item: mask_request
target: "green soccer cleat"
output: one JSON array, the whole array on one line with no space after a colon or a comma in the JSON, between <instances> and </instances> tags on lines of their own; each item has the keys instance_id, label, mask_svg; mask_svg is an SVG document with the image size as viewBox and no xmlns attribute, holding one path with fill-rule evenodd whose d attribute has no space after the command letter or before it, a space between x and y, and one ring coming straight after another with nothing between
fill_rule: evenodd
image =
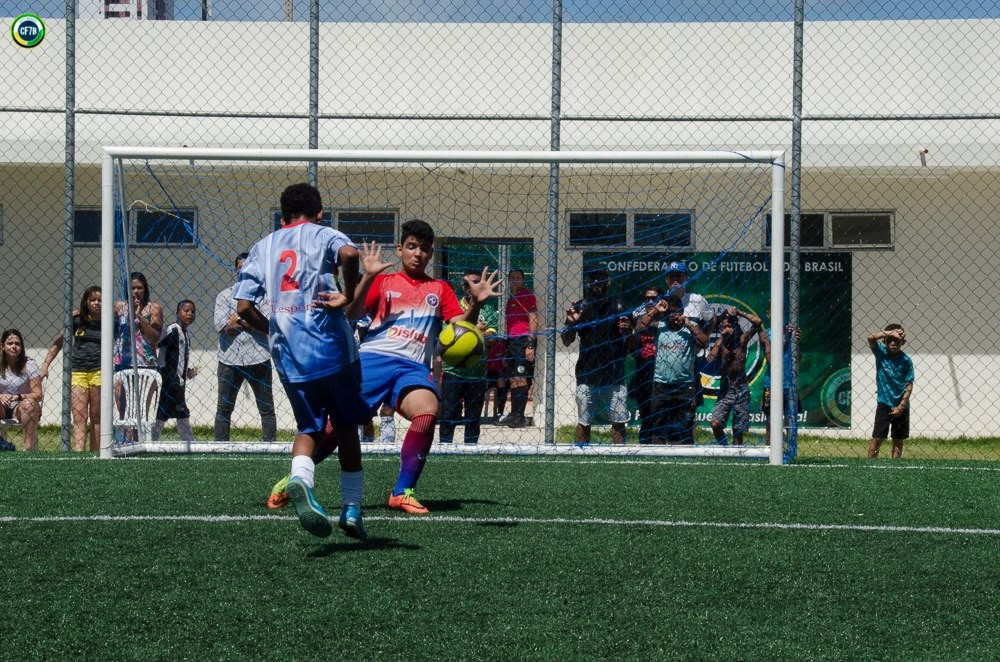
<instances>
[{"instance_id":1,"label":"green soccer cleat","mask_svg":"<svg viewBox=\"0 0 1000 662\"><path fill-rule=\"evenodd\" d=\"M316 537L328 537L332 532L332 527L325 511L315 499L312 489L299 478L292 478L287 482L286 492L291 503L295 509L301 525L307 531Z\"/></svg>"},{"instance_id":2,"label":"green soccer cleat","mask_svg":"<svg viewBox=\"0 0 1000 662\"><path fill-rule=\"evenodd\" d=\"M360 507L354 504L343 505L338 525L348 537L364 540L368 539L368 534L364 526L362 513Z\"/></svg>"},{"instance_id":3,"label":"green soccer cleat","mask_svg":"<svg viewBox=\"0 0 1000 662\"><path fill-rule=\"evenodd\" d=\"M288 504L287 485L290 479L290 475L286 475L274 485L267 501L267 507L273 510L282 509Z\"/></svg>"}]
</instances>

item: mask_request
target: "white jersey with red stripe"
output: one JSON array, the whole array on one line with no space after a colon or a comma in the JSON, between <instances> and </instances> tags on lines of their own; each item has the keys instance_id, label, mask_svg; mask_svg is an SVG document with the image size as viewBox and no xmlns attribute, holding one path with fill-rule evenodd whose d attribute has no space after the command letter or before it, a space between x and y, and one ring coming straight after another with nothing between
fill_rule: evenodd
<instances>
[{"instance_id":1,"label":"white jersey with red stripe","mask_svg":"<svg viewBox=\"0 0 1000 662\"><path fill-rule=\"evenodd\" d=\"M304 221L284 226L260 240L251 250L239 274L233 293L233 299L258 302L267 298L270 304L269 345L274 364L283 381L294 383L314 380L335 373L358 359L354 335L342 309L330 310L315 305L319 292L339 292L336 278L340 262L339 252L342 247L355 245L345 234L313 222Z\"/></svg>"},{"instance_id":2,"label":"white jersey with red stripe","mask_svg":"<svg viewBox=\"0 0 1000 662\"><path fill-rule=\"evenodd\" d=\"M430 367L443 321L462 315L463 311L451 286L445 281L425 276L421 279L414 279L401 272L377 275L366 297L365 310L373 318L360 349L360 354L373 353L405 358Z\"/></svg>"}]
</instances>

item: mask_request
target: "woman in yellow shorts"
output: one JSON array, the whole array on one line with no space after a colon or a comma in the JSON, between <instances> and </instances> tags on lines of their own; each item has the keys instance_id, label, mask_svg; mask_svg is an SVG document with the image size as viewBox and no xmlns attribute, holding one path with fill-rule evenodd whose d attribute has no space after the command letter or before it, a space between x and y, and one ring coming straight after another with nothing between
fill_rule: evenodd
<instances>
[{"instance_id":1,"label":"woman in yellow shorts","mask_svg":"<svg viewBox=\"0 0 1000 662\"><path fill-rule=\"evenodd\" d=\"M100 323L102 292L99 286L90 286L85 290L81 299L79 310L73 312L73 344L71 362L71 402L73 433L73 450L79 452L86 450L87 428L88 417L91 423L90 451L99 451L100 427L100 356L101 334ZM59 334L54 340L47 354L40 372L43 379L48 376L50 366L63 346L63 335Z\"/></svg>"}]
</instances>

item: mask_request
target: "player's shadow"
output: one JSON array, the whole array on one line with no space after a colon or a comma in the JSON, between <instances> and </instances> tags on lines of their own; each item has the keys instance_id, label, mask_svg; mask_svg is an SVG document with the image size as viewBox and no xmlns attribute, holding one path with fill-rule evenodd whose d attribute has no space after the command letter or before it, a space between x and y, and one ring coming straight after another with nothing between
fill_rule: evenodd
<instances>
[{"instance_id":1,"label":"player's shadow","mask_svg":"<svg viewBox=\"0 0 1000 662\"><path fill-rule=\"evenodd\" d=\"M451 513L463 510L466 506L477 505L508 507L510 504L487 499L459 499L433 500L421 499L421 503L429 510L432 515L436 514ZM393 509L390 509L387 505L382 505L382 509L389 512L397 512Z\"/></svg>"},{"instance_id":2,"label":"player's shadow","mask_svg":"<svg viewBox=\"0 0 1000 662\"><path fill-rule=\"evenodd\" d=\"M333 543L328 543L308 553L306 558L323 558L343 552L365 552L398 549L403 549L413 551L421 549L420 545L405 543L393 538L384 538L372 537L365 541L352 541L346 540Z\"/></svg>"}]
</instances>

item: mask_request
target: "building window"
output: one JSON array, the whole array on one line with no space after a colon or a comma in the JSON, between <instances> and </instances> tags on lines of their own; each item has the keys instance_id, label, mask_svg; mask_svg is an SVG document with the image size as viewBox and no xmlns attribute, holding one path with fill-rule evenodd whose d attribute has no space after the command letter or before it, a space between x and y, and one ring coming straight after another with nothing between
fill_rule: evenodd
<instances>
[{"instance_id":1,"label":"building window","mask_svg":"<svg viewBox=\"0 0 1000 662\"><path fill-rule=\"evenodd\" d=\"M569 246L574 247L607 247L630 246L646 248L693 248L693 212L689 210L671 210L667 211L578 211L569 213Z\"/></svg>"},{"instance_id":2,"label":"building window","mask_svg":"<svg viewBox=\"0 0 1000 662\"><path fill-rule=\"evenodd\" d=\"M135 212L134 216L136 245L151 246L187 246L194 245L197 235L197 210L189 209L148 209Z\"/></svg>"},{"instance_id":3,"label":"building window","mask_svg":"<svg viewBox=\"0 0 1000 662\"><path fill-rule=\"evenodd\" d=\"M335 215L337 229L347 235L354 243L369 242L374 242L385 245L396 245L396 236L397 212L390 210L338 210Z\"/></svg>"},{"instance_id":4,"label":"building window","mask_svg":"<svg viewBox=\"0 0 1000 662\"><path fill-rule=\"evenodd\" d=\"M74 209L74 243L80 245L99 245L101 241L102 217L100 208L80 208L78 207Z\"/></svg>"},{"instance_id":5,"label":"building window","mask_svg":"<svg viewBox=\"0 0 1000 662\"><path fill-rule=\"evenodd\" d=\"M608 246L625 246L627 235L626 220L627 214L619 212L573 212L569 214L570 246L579 247Z\"/></svg>"},{"instance_id":6,"label":"building window","mask_svg":"<svg viewBox=\"0 0 1000 662\"><path fill-rule=\"evenodd\" d=\"M804 249L811 248L825 248L825 223L826 215L821 212L800 212L800 247ZM790 226L791 212L786 210L784 220L784 246L788 247L791 241ZM772 243L771 238L772 234L771 229L772 216L770 212L766 216L766 222L764 242L764 247L770 247Z\"/></svg>"},{"instance_id":7,"label":"building window","mask_svg":"<svg viewBox=\"0 0 1000 662\"><path fill-rule=\"evenodd\" d=\"M693 246L692 218L693 214L689 211L673 212L636 212L633 216L634 222L633 245L639 247L666 247L689 248Z\"/></svg>"},{"instance_id":8,"label":"building window","mask_svg":"<svg viewBox=\"0 0 1000 662\"><path fill-rule=\"evenodd\" d=\"M856 249L860 248L889 249L893 248L893 214L889 212L846 212L827 211L823 212L801 212L800 217L800 245L802 249ZM771 247L771 214L767 214L765 234L763 243L765 247ZM790 212L786 211L784 238L786 249L790 242L790 229L789 224Z\"/></svg>"},{"instance_id":9,"label":"building window","mask_svg":"<svg viewBox=\"0 0 1000 662\"><path fill-rule=\"evenodd\" d=\"M878 213L830 213L831 229L831 243L832 247L857 248L889 248L893 247L892 224L892 214L882 212Z\"/></svg>"}]
</instances>

